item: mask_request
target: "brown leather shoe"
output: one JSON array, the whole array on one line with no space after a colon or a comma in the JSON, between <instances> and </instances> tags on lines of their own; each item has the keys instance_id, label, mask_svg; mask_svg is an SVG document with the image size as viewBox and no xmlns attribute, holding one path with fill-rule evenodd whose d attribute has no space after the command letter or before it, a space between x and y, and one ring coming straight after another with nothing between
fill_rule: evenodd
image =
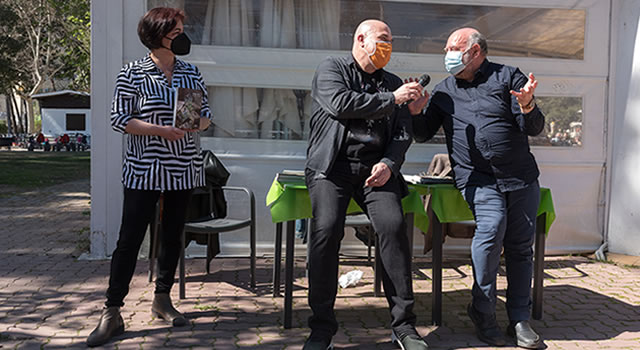
<instances>
[{"instance_id":1,"label":"brown leather shoe","mask_svg":"<svg viewBox=\"0 0 640 350\"><path fill-rule=\"evenodd\" d=\"M119 307L104 307L98 326L92 331L86 341L87 346L92 347L98 346L106 343L113 337L120 335L124 333L124 323L119 311Z\"/></svg>"},{"instance_id":2,"label":"brown leather shoe","mask_svg":"<svg viewBox=\"0 0 640 350\"><path fill-rule=\"evenodd\" d=\"M186 318L177 310L173 307L169 293L165 294L155 294L152 306L152 315L168 322L177 327L186 325L187 323Z\"/></svg>"}]
</instances>

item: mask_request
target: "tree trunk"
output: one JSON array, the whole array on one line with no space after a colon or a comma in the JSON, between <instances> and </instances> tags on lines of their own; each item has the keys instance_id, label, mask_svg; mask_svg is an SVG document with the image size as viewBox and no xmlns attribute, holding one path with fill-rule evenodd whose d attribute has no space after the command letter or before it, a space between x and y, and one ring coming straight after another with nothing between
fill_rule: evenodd
<instances>
[{"instance_id":1,"label":"tree trunk","mask_svg":"<svg viewBox=\"0 0 640 350\"><path fill-rule=\"evenodd\" d=\"M7 125L8 129L7 131L9 135L14 135L15 133L13 129L14 129L13 116L10 103L9 96L5 95L5 103L7 110Z\"/></svg>"},{"instance_id":2,"label":"tree trunk","mask_svg":"<svg viewBox=\"0 0 640 350\"><path fill-rule=\"evenodd\" d=\"M27 133L33 133L33 116L29 114L29 108L28 110L27 100L23 97L21 95L22 108L22 112L25 123L25 129Z\"/></svg>"},{"instance_id":3,"label":"tree trunk","mask_svg":"<svg viewBox=\"0 0 640 350\"><path fill-rule=\"evenodd\" d=\"M12 115L15 119L16 123L16 129L17 133L25 133L25 129L23 124L22 121L21 114L18 106L18 102L15 100L18 98L17 95L13 94L10 97L12 112L13 110Z\"/></svg>"},{"instance_id":4,"label":"tree trunk","mask_svg":"<svg viewBox=\"0 0 640 350\"><path fill-rule=\"evenodd\" d=\"M29 122L29 133L32 133L31 134L36 132L35 127L36 127L35 122L35 118L33 106L33 101L30 96L28 97L23 100L26 105L25 111L26 110Z\"/></svg>"}]
</instances>

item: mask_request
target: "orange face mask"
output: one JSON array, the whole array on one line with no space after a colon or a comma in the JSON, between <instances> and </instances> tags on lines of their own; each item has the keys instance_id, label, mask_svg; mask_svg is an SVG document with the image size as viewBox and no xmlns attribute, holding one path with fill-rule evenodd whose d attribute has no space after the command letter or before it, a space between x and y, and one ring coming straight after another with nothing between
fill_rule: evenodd
<instances>
[{"instance_id":1,"label":"orange face mask","mask_svg":"<svg viewBox=\"0 0 640 350\"><path fill-rule=\"evenodd\" d=\"M371 62L376 68L376 69L380 69L387 65L390 59L392 50L392 43L387 41L375 41L376 47L372 53L367 53L369 58Z\"/></svg>"}]
</instances>

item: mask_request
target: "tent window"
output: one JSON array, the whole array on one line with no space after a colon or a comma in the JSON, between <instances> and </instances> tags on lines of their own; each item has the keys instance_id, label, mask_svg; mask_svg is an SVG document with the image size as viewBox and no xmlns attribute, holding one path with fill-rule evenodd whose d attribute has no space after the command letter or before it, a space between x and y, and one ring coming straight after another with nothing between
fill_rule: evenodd
<instances>
[{"instance_id":1,"label":"tent window","mask_svg":"<svg viewBox=\"0 0 640 350\"><path fill-rule=\"evenodd\" d=\"M380 18L390 25L394 38L394 52L441 54L451 30L464 26L475 27L487 37L490 55L497 56L533 57L579 60L584 60L586 9L541 8L424 3L411 1L347 0L309 0L287 1L265 0L148 0L149 7L173 5L183 7L187 15L185 30L195 44L203 45L344 50L351 50L353 33L358 23L367 18Z\"/></svg>"}]
</instances>

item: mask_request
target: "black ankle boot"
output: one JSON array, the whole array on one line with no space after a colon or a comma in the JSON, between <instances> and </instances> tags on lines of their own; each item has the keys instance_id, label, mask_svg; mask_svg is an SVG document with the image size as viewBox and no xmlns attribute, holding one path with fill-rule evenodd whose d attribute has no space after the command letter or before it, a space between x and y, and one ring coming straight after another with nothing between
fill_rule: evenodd
<instances>
[{"instance_id":1,"label":"black ankle boot","mask_svg":"<svg viewBox=\"0 0 640 350\"><path fill-rule=\"evenodd\" d=\"M105 343L111 338L124 333L124 323L119 311L119 307L105 307L102 312L101 318L98 325L88 337L86 342L89 347L93 347L101 345Z\"/></svg>"},{"instance_id":2,"label":"black ankle boot","mask_svg":"<svg viewBox=\"0 0 640 350\"><path fill-rule=\"evenodd\" d=\"M516 344L520 347L530 349L537 349L541 347L542 343L541 337L534 331L527 320L521 321L512 321L507 329L507 334L512 337L516 339Z\"/></svg>"},{"instance_id":3,"label":"black ankle boot","mask_svg":"<svg viewBox=\"0 0 640 350\"><path fill-rule=\"evenodd\" d=\"M173 307L169 294L155 294L152 306L152 315L159 318L163 319L168 322L172 323L173 326L184 326L187 322L184 316L178 311Z\"/></svg>"},{"instance_id":4,"label":"black ankle boot","mask_svg":"<svg viewBox=\"0 0 640 350\"><path fill-rule=\"evenodd\" d=\"M505 346L506 341L496 321L495 313L489 314L484 314L476 310L474 306L470 303L467 308L467 312L475 327L477 337L482 341L490 345L497 346Z\"/></svg>"}]
</instances>

